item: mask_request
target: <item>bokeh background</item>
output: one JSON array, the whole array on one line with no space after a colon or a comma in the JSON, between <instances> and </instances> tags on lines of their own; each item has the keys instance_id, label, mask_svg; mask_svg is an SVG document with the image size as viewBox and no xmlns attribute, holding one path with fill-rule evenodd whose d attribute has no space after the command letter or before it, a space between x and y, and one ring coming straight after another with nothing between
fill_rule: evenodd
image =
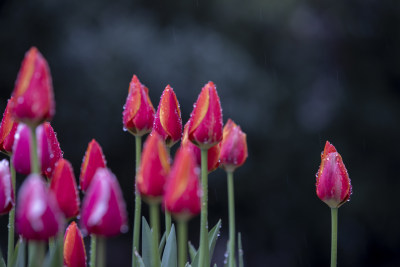
<instances>
[{"instance_id":1,"label":"bokeh background","mask_svg":"<svg viewBox=\"0 0 400 267\"><path fill-rule=\"evenodd\" d=\"M237 218L237 228L242 234L246 266L328 266L330 254L330 209L315 196L315 178L325 141L330 140L341 153L352 180L353 190L352 200L339 209L338 266L400 266L399 166L400 106L400 3L394 0L314 1L272 0L267 1L209 0L165 1L161 0L81 1L21 1L1 0L0 7L0 108L2 113L11 93L24 54L32 45L37 46L48 61L52 72L56 103L56 115L52 121L66 158L72 162L77 177L88 142L94 137L102 146L109 166L120 180L132 223L134 167L134 138L122 130L122 111L131 77L135 73L149 89L153 104L157 106L161 94L167 83L173 87L181 105L183 121L187 121L202 86L210 80L216 82L224 114L224 121L231 117L247 133L249 152L248 162L235 173ZM209 223L213 225L222 217L223 227L213 260L222 265L228 234L226 176L221 169L209 175L210 209ZM108 241L108 266L130 266L131 231ZM7 216L0 216L0 247L5 252ZM194 244L198 243L199 217L190 222L190 238Z\"/></svg>"}]
</instances>

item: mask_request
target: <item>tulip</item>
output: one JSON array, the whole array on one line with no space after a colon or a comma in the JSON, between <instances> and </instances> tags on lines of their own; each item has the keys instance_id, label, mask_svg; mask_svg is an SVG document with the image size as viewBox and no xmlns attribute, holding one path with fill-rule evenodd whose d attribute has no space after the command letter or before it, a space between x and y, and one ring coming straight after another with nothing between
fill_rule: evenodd
<instances>
[{"instance_id":1,"label":"tulip","mask_svg":"<svg viewBox=\"0 0 400 267\"><path fill-rule=\"evenodd\" d=\"M63 217L60 211L54 196L52 192L48 190L42 177L37 174L31 174L26 178L19 191L16 213L16 224L17 232L24 238L28 240L45 240L57 234L62 225Z\"/></svg>"},{"instance_id":2,"label":"tulip","mask_svg":"<svg viewBox=\"0 0 400 267\"><path fill-rule=\"evenodd\" d=\"M4 112L0 127L0 151L8 155L11 155L14 141L14 136L17 129L18 123L12 117L10 110L10 105L11 99L9 99L6 108Z\"/></svg>"},{"instance_id":3,"label":"tulip","mask_svg":"<svg viewBox=\"0 0 400 267\"><path fill-rule=\"evenodd\" d=\"M68 218L76 217L79 213L79 208L80 204L79 195L74 174L70 162L64 159L61 159L56 163L54 172L51 181L50 185L50 189L54 194L56 198L58 204L65 217Z\"/></svg>"},{"instance_id":4,"label":"tulip","mask_svg":"<svg viewBox=\"0 0 400 267\"><path fill-rule=\"evenodd\" d=\"M44 175L50 179L51 178L54 171L55 165L57 161L63 157L63 153L58 142L56 134L53 129L49 122L45 122L43 125L44 129L44 133L45 133L49 144L50 154L49 165L44 171Z\"/></svg>"},{"instance_id":5,"label":"tulip","mask_svg":"<svg viewBox=\"0 0 400 267\"><path fill-rule=\"evenodd\" d=\"M93 234L107 237L114 236L122 232L126 232L127 228L127 215L124 201L122 197L122 193L117 180L110 170L103 168L99 168L94 175L92 182L87 191L83 202L81 216L81 223L84 231Z\"/></svg>"},{"instance_id":6,"label":"tulip","mask_svg":"<svg viewBox=\"0 0 400 267\"><path fill-rule=\"evenodd\" d=\"M20 123L18 126L15 136L15 141L13 147L13 151L11 159L16 171L22 174L27 175L31 173L31 156L32 136L31 131L27 125ZM50 163L50 146L46 135L42 125L36 128L36 133L38 148L37 152L40 160L40 164L43 175L47 169L51 168Z\"/></svg>"},{"instance_id":7,"label":"tulip","mask_svg":"<svg viewBox=\"0 0 400 267\"><path fill-rule=\"evenodd\" d=\"M337 208L339 207L349 200L350 196L352 192L352 188L348 173L344 164L341 156L336 150L334 146L327 141L323 152L321 155L321 164L318 171L316 175L316 190L317 196L331 208Z\"/></svg>"},{"instance_id":8,"label":"tulip","mask_svg":"<svg viewBox=\"0 0 400 267\"><path fill-rule=\"evenodd\" d=\"M210 173L214 171L219 166L220 162L220 143L219 143L208 149L207 154L207 167L208 173ZM192 149L196 159L197 164L201 166L201 152L200 148L195 145L188 140L188 123L184 126L184 130L182 140L182 146L188 146Z\"/></svg>"},{"instance_id":9,"label":"tulip","mask_svg":"<svg viewBox=\"0 0 400 267\"><path fill-rule=\"evenodd\" d=\"M7 214L14 206L14 193L8 161L4 159L0 161L0 215Z\"/></svg>"},{"instance_id":10,"label":"tulip","mask_svg":"<svg viewBox=\"0 0 400 267\"><path fill-rule=\"evenodd\" d=\"M163 202L166 209L173 214L178 221L178 257L179 267L184 267L187 261L187 220L191 217L201 212L201 201L200 197L201 187L199 181L199 171L193 151L189 146L183 146L177 153L166 187Z\"/></svg>"},{"instance_id":11,"label":"tulip","mask_svg":"<svg viewBox=\"0 0 400 267\"><path fill-rule=\"evenodd\" d=\"M229 243L228 266L233 267L235 266L235 255L234 257L235 249L235 218L234 195L234 190L233 173L235 169L243 164L248 156L247 149L246 134L242 132L240 126L238 126L230 119L228 119L227 123L223 129L223 139L221 143L221 147L220 162L221 167L226 170L228 178L228 186L229 220Z\"/></svg>"},{"instance_id":12,"label":"tulip","mask_svg":"<svg viewBox=\"0 0 400 267\"><path fill-rule=\"evenodd\" d=\"M332 228L331 233L331 267L336 266L337 256L337 232L338 212L338 208L346 202L348 201L352 192L352 188L348 173L340 155L336 150L334 146L327 141L323 152L321 155L321 164L316 175L316 190L317 196L331 208L331 224Z\"/></svg>"},{"instance_id":13,"label":"tulip","mask_svg":"<svg viewBox=\"0 0 400 267\"><path fill-rule=\"evenodd\" d=\"M174 92L172 88L168 84L161 97L156 116L154 120L153 131L155 131L162 136L168 147L172 147L175 143L181 139L182 135L182 122L180 109L178 101Z\"/></svg>"},{"instance_id":14,"label":"tulip","mask_svg":"<svg viewBox=\"0 0 400 267\"><path fill-rule=\"evenodd\" d=\"M24 123L34 128L46 120L51 120L55 112L55 103L53 93L51 74L46 60L37 49L36 47L32 47L25 55L25 57L20 68L13 93L13 97L11 101L11 111L15 119Z\"/></svg>"},{"instance_id":15,"label":"tulip","mask_svg":"<svg viewBox=\"0 0 400 267\"><path fill-rule=\"evenodd\" d=\"M219 143L222 139L222 128L223 124L222 119L222 111L219 98L215 86L213 82L210 82L204 86L198 98L190 117L188 129L188 137L190 141L201 148L209 148Z\"/></svg>"},{"instance_id":16,"label":"tulip","mask_svg":"<svg viewBox=\"0 0 400 267\"><path fill-rule=\"evenodd\" d=\"M201 221L200 228L199 267L209 266L208 233L207 227L208 223L208 158L208 149L219 143L222 139L222 111L219 98L215 86L213 82L210 82L204 86L195 104L188 123L188 139L201 149L201 177L203 194L202 199Z\"/></svg>"},{"instance_id":17,"label":"tulip","mask_svg":"<svg viewBox=\"0 0 400 267\"><path fill-rule=\"evenodd\" d=\"M105 158L103 154L102 149L95 139L93 139L89 144L84 157L81 168L80 177L80 187L83 192L87 191L88 188L92 180L94 175L98 168L106 168L106 163Z\"/></svg>"},{"instance_id":18,"label":"tulip","mask_svg":"<svg viewBox=\"0 0 400 267\"><path fill-rule=\"evenodd\" d=\"M64 238L64 265L68 267L86 267L86 253L84 244L81 232L78 227L76 223L73 221L66 230Z\"/></svg>"},{"instance_id":19,"label":"tulip","mask_svg":"<svg viewBox=\"0 0 400 267\"><path fill-rule=\"evenodd\" d=\"M189 147L181 147L177 153L167 182L163 201L165 208L169 211L178 219L182 219L186 220L195 215L199 214L201 209L201 203L200 196L201 188L199 180L199 170L193 150Z\"/></svg>"},{"instance_id":20,"label":"tulip","mask_svg":"<svg viewBox=\"0 0 400 267\"><path fill-rule=\"evenodd\" d=\"M124 106L123 117L123 121L124 129L128 130L131 133L136 136L142 136L145 134L150 132L152 128L154 120L154 114L155 112L148 93L148 88L141 84L139 80L134 74L130 84L129 93Z\"/></svg>"},{"instance_id":21,"label":"tulip","mask_svg":"<svg viewBox=\"0 0 400 267\"><path fill-rule=\"evenodd\" d=\"M170 161L168 153L164 143L161 137L155 132L153 132L146 141L144 145L141 163L141 165L138 172L136 181L137 187L141 195L147 200L156 202L160 200L164 192L164 186L168 175L170 170Z\"/></svg>"}]
</instances>

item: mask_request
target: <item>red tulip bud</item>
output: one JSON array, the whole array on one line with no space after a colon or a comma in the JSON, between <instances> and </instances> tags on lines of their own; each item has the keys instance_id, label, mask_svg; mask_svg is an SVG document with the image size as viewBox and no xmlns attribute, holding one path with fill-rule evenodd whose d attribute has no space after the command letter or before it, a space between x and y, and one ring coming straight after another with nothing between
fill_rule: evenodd
<instances>
[{"instance_id":1,"label":"red tulip bud","mask_svg":"<svg viewBox=\"0 0 400 267\"><path fill-rule=\"evenodd\" d=\"M13 207L14 205L14 193L12 183L9 166L9 162L5 159L3 159L0 163L0 215L8 213Z\"/></svg>"},{"instance_id":2,"label":"red tulip bud","mask_svg":"<svg viewBox=\"0 0 400 267\"><path fill-rule=\"evenodd\" d=\"M340 155L336 150L334 146L327 141L323 152L321 155L321 164L318 171L316 175L316 190L317 196L331 208L338 208L347 201L348 201L352 192L352 188L348 173Z\"/></svg>"},{"instance_id":3,"label":"red tulip bud","mask_svg":"<svg viewBox=\"0 0 400 267\"><path fill-rule=\"evenodd\" d=\"M86 267L86 253L84 244L81 232L77 226L77 224L73 221L66 230L64 238L64 265L67 267Z\"/></svg>"},{"instance_id":4,"label":"red tulip bud","mask_svg":"<svg viewBox=\"0 0 400 267\"><path fill-rule=\"evenodd\" d=\"M63 153L60 147L60 145L57 139L56 134L53 129L49 122L45 122L43 125L44 128L44 132L47 138L49 145L50 154L49 161L49 165L44 171L44 175L49 178L51 178L54 171L55 165L57 161L63 157Z\"/></svg>"},{"instance_id":5,"label":"red tulip bud","mask_svg":"<svg viewBox=\"0 0 400 267\"><path fill-rule=\"evenodd\" d=\"M70 218L75 217L79 214L79 210L80 202L75 178L71 164L66 159L61 159L56 163L54 172L51 181L50 185L50 189L54 194L61 210L64 214L66 218Z\"/></svg>"},{"instance_id":6,"label":"red tulip bud","mask_svg":"<svg viewBox=\"0 0 400 267\"><path fill-rule=\"evenodd\" d=\"M148 88L141 84L139 80L136 75L134 75L130 84L128 96L126 100L126 104L124 105L123 118L124 129L125 129L132 133L133 135L140 136L150 132L152 128L154 120L154 115L155 111L148 94Z\"/></svg>"},{"instance_id":7,"label":"red tulip bud","mask_svg":"<svg viewBox=\"0 0 400 267\"><path fill-rule=\"evenodd\" d=\"M195 155L190 147L185 146L180 148L178 151L167 182L164 197L164 206L169 211L178 219L182 220L186 220L193 216L201 212L201 187L199 181L199 175L200 171L196 163Z\"/></svg>"},{"instance_id":8,"label":"red tulip bud","mask_svg":"<svg viewBox=\"0 0 400 267\"><path fill-rule=\"evenodd\" d=\"M106 162L101 148L99 144L93 139L89 144L84 157L81 168L80 177L80 186L82 191L85 192L88 188L92 180L94 175L98 168L106 168Z\"/></svg>"},{"instance_id":9,"label":"red tulip bud","mask_svg":"<svg viewBox=\"0 0 400 267\"><path fill-rule=\"evenodd\" d=\"M31 126L37 126L46 120L50 120L53 116L55 112L55 104L54 100L51 76L47 62L36 47L32 47L26 54L21 66L15 85L11 102L11 107L12 113L15 119L23 122Z\"/></svg>"},{"instance_id":10,"label":"red tulip bud","mask_svg":"<svg viewBox=\"0 0 400 267\"><path fill-rule=\"evenodd\" d=\"M229 118L223 130L223 139L221 143L220 165L227 171L234 171L236 168L241 166L245 161L248 155L247 148L246 134L242 132L241 128L237 125Z\"/></svg>"},{"instance_id":11,"label":"red tulip bud","mask_svg":"<svg viewBox=\"0 0 400 267\"><path fill-rule=\"evenodd\" d=\"M10 105L11 99L10 99L7 104L6 108L4 112L0 127L0 151L4 152L6 154L11 155L12 151L12 147L14 142L14 137L18 124L12 117L10 110Z\"/></svg>"},{"instance_id":12,"label":"red tulip bud","mask_svg":"<svg viewBox=\"0 0 400 267\"><path fill-rule=\"evenodd\" d=\"M178 101L174 92L172 88L168 84L161 97L156 116L154 120L153 131L155 131L162 136L168 147L172 147L175 143L181 139L182 135L182 122L180 109Z\"/></svg>"},{"instance_id":13,"label":"red tulip bud","mask_svg":"<svg viewBox=\"0 0 400 267\"><path fill-rule=\"evenodd\" d=\"M81 222L83 229L89 233L108 237L116 235L122 232L126 232L128 227L127 224L127 216L125 203L122 197L122 193L116 178L111 172L111 171L105 168L99 168L96 172L85 196L83 203L81 217Z\"/></svg>"},{"instance_id":14,"label":"red tulip bud","mask_svg":"<svg viewBox=\"0 0 400 267\"><path fill-rule=\"evenodd\" d=\"M26 124L20 123L18 126L15 136L15 140L13 148L12 159L13 164L17 172L27 175L31 173L31 160L30 156L32 137L30 128ZM36 128L38 156L40 163L42 173L44 174L47 169L50 168L50 148L48 140L43 128L43 124Z\"/></svg>"},{"instance_id":15,"label":"red tulip bud","mask_svg":"<svg viewBox=\"0 0 400 267\"><path fill-rule=\"evenodd\" d=\"M222 139L222 112L219 98L215 86L213 82L210 82L204 86L195 104L189 121L188 136L190 141L201 148L209 148L219 143Z\"/></svg>"},{"instance_id":16,"label":"red tulip bud","mask_svg":"<svg viewBox=\"0 0 400 267\"><path fill-rule=\"evenodd\" d=\"M136 183L138 190L142 196L148 199L155 201L163 195L165 182L170 170L170 161L169 156L166 149L165 144L161 137L154 131L147 139L144 145L141 162L140 168L137 175Z\"/></svg>"},{"instance_id":17,"label":"red tulip bud","mask_svg":"<svg viewBox=\"0 0 400 267\"><path fill-rule=\"evenodd\" d=\"M220 143L219 143L209 148L207 152L208 156L207 155L208 171L209 173L215 170L219 166L220 150ZM197 164L201 166L201 152L200 148L195 145L188 140L188 130L187 132L188 127L188 123L184 126L184 131L182 139L182 146L188 146L192 149L194 154L195 154Z\"/></svg>"},{"instance_id":18,"label":"red tulip bud","mask_svg":"<svg viewBox=\"0 0 400 267\"><path fill-rule=\"evenodd\" d=\"M56 235L61 227L63 219L62 214L59 209L56 201L52 192L48 190L42 177L37 174L31 174L26 179L19 191L16 213L16 224L17 232L23 237L28 240L47 240L48 238Z\"/></svg>"}]
</instances>

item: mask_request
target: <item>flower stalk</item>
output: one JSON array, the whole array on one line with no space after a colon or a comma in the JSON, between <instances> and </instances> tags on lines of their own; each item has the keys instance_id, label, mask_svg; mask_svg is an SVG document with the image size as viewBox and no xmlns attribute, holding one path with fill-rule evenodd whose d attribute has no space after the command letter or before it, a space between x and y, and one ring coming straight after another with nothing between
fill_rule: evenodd
<instances>
[{"instance_id":1,"label":"flower stalk","mask_svg":"<svg viewBox=\"0 0 400 267\"><path fill-rule=\"evenodd\" d=\"M91 238L90 253L90 267L96 267L96 263L97 243L97 238L95 234L91 234Z\"/></svg>"},{"instance_id":2,"label":"flower stalk","mask_svg":"<svg viewBox=\"0 0 400 267\"><path fill-rule=\"evenodd\" d=\"M13 254L14 250L15 220L15 204L14 207L10 210L9 214L8 235L8 252L7 256L8 265L12 264L11 263L11 258ZM16 183L16 173L12 161L10 161L10 171L11 175L12 187L13 192L17 192L15 191Z\"/></svg>"},{"instance_id":3,"label":"flower stalk","mask_svg":"<svg viewBox=\"0 0 400 267\"><path fill-rule=\"evenodd\" d=\"M31 132L32 142L32 146L30 150L31 155L31 173L34 173L39 174L40 172L40 168L38 159L37 146L36 127L32 126L30 128Z\"/></svg>"},{"instance_id":4,"label":"flower stalk","mask_svg":"<svg viewBox=\"0 0 400 267\"><path fill-rule=\"evenodd\" d=\"M97 251L98 249L97 258L97 267L105 267L106 265L106 239L103 237L98 236L97 239L97 247L98 245Z\"/></svg>"},{"instance_id":5,"label":"flower stalk","mask_svg":"<svg viewBox=\"0 0 400 267\"><path fill-rule=\"evenodd\" d=\"M202 196L201 217L200 240L200 254L199 267L208 267L209 263L208 237L208 222L207 218L208 214L208 162L207 158L208 154L208 149L202 147L201 152L201 177L202 189L203 193Z\"/></svg>"},{"instance_id":6,"label":"flower stalk","mask_svg":"<svg viewBox=\"0 0 400 267\"><path fill-rule=\"evenodd\" d=\"M133 240L132 262L132 267L136 267L137 263L136 259L136 255L135 251L139 250L140 225L141 209L141 197L139 192L138 191L137 186L135 181L135 212L134 219ZM135 170L137 174L137 172L139 168L141 159L141 142L142 144L141 136L135 136L136 158L136 166Z\"/></svg>"},{"instance_id":7,"label":"flower stalk","mask_svg":"<svg viewBox=\"0 0 400 267\"><path fill-rule=\"evenodd\" d=\"M338 208L331 208L331 222L332 226L331 246L331 267L336 267L337 265L337 239L338 219Z\"/></svg>"},{"instance_id":8,"label":"flower stalk","mask_svg":"<svg viewBox=\"0 0 400 267\"><path fill-rule=\"evenodd\" d=\"M150 220L151 226L153 233L152 247L153 259L153 266L155 267L159 267L160 265L160 260L158 247L159 241L159 205L156 203L150 203Z\"/></svg>"},{"instance_id":9,"label":"flower stalk","mask_svg":"<svg viewBox=\"0 0 400 267\"><path fill-rule=\"evenodd\" d=\"M28 246L29 248L29 252L28 267L39 267L43 266L43 262L45 254L45 243L42 241L37 241L33 240L31 241L30 241Z\"/></svg>"},{"instance_id":10,"label":"flower stalk","mask_svg":"<svg viewBox=\"0 0 400 267\"><path fill-rule=\"evenodd\" d=\"M227 172L228 184L228 194L229 216L229 251L228 266L230 267L234 267L235 265L235 213L234 192L234 186L233 175L233 171L229 171Z\"/></svg>"},{"instance_id":11,"label":"flower stalk","mask_svg":"<svg viewBox=\"0 0 400 267\"><path fill-rule=\"evenodd\" d=\"M187 245L188 241L187 240L188 230L187 221L185 220L179 220L178 223L178 267L185 267L185 266L187 259Z\"/></svg>"}]
</instances>

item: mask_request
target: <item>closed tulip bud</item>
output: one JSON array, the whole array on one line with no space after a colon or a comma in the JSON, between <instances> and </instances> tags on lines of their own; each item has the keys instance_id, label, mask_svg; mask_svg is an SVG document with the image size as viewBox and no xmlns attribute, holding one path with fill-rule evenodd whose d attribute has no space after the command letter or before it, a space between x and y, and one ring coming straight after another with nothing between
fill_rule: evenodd
<instances>
[{"instance_id":1,"label":"closed tulip bud","mask_svg":"<svg viewBox=\"0 0 400 267\"><path fill-rule=\"evenodd\" d=\"M89 233L107 237L116 235L122 232L126 232L128 230L127 221L127 215L125 203L122 197L122 193L116 178L111 172L111 171L105 168L99 168L96 172L90 185L83 201L81 216L81 223L83 230Z\"/></svg>"},{"instance_id":2,"label":"closed tulip bud","mask_svg":"<svg viewBox=\"0 0 400 267\"><path fill-rule=\"evenodd\" d=\"M186 220L200 213L201 209L201 188L199 180L199 175L200 171L196 162L195 155L190 147L185 146L179 149L172 167L166 187L163 202L166 209L174 215L174 217L180 220Z\"/></svg>"},{"instance_id":3,"label":"closed tulip bud","mask_svg":"<svg viewBox=\"0 0 400 267\"><path fill-rule=\"evenodd\" d=\"M162 139L157 133L153 132L147 139L144 145L142 156L141 163L137 176L136 183L138 190L143 197L148 200L155 201L160 200L164 192L164 186L168 175L170 170L170 161L169 156L166 149L165 144Z\"/></svg>"},{"instance_id":4,"label":"closed tulip bud","mask_svg":"<svg viewBox=\"0 0 400 267\"><path fill-rule=\"evenodd\" d=\"M53 92L51 74L46 60L37 49L36 47L32 47L26 54L19 71L15 86L11 103L11 110L13 115L16 120L23 122L31 126L35 127L37 126L46 120L50 120L54 116L55 110L55 104Z\"/></svg>"},{"instance_id":5,"label":"closed tulip bud","mask_svg":"<svg viewBox=\"0 0 400 267\"><path fill-rule=\"evenodd\" d=\"M215 86L213 82L210 82L204 86L195 104L189 120L188 137L190 141L201 148L207 149L217 144L222 140L222 128L223 124L222 119L222 112L219 98Z\"/></svg>"},{"instance_id":6,"label":"closed tulip bud","mask_svg":"<svg viewBox=\"0 0 400 267\"><path fill-rule=\"evenodd\" d=\"M223 139L221 143L221 147L220 162L221 167L227 171L233 171L244 163L248 155L247 147L246 134L242 132L240 126L236 125L230 118L226 124L223 130Z\"/></svg>"},{"instance_id":7,"label":"closed tulip bud","mask_svg":"<svg viewBox=\"0 0 400 267\"><path fill-rule=\"evenodd\" d=\"M84 157L81 168L80 177L80 187L83 192L87 191L88 188L92 180L94 175L98 168L106 168L106 163L105 158L103 154L102 149L98 143L93 139L89 144Z\"/></svg>"},{"instance_id":8,"label":"closed tulip bud","mask_svg":"<svg viewBox=\"0 0 400 267\"><path fill-rule=\"evenodd\" d=\"M327 141L323 152L321 155L321 164L318 171L316 175L316 190L317 196L331 208L338 208L347 201L348 201L352 192L352 188L348 173L340 155L336 150L334 146Z\"/></svg>"},{"instance_id":9,"label":"closed tulip bud","mask_svg":"<svg viewBox=\"0 0 400 267\"><path fill-rule=\"evenodd\" d=\"M17 232L24 238L28 240L46 240L51 237L56 235L61 227L62 226L63 218L53 194L53 193L48 190L42 177L37 174L31 174L26 179L19 191L16 212L16 224Z\"/></svg>"},{"instance_id":10,"label":"closed tulip bud","mask_svg":"<svg viewBox=\"0 0 400 267\"><path fill-rule=\"evenodd\" d=\"M15 136L15 140L13 148L12 161L16 171L22 174L27 175L31 173L31 157L30 153L31 149L32 137L31 132L29 128L26 124L20 123L18 126ZM37 151L42 173L43 174L45 173L46 169L50 168L50 148L48 140L43 128L43 125L36 128L37 144L38 151Z\"/></svg>"},{"instance_id":11,"label":"closed tulip bud","mask_svg":"<svg viewBox=\"0 0 400 267\"><path fill-rule=\"evenodd\" d=\"M13 207L14 205L14 194L11 177L9 166L9 162L5 159L3 159L0 163L0 215L8 213Z\"/></svg>"},{"instance_id":12,"label":"closed tulip bud","mask_svg":"<svg viewBox=\"0 0 400 267\"><path fill-rule=\"evenodd\" d=\"M136 136L142 136L145 134L150 132L152 128L154 120L154 115L155 111L148 94L148 88L141 84L139 80L135 74L131 81L129 89L129 93L124 106L123 117L123 121L124 129L128 130L131 133Z\"/></svg>"},{"instance_id":13,"label":"closed tulip bud","mask_svg":"<svg viewBox=\"0 0 400 267\"><path fill-rule=\"evenodd\" d=\"M14 137L18 124L12 117L10 110L10 106L11 98L8 102L8 103L4 112L0 127L0 151L8 155L11 155L14 141Z\"/></svg>"},{"instance_id":14,"label":"closed tulip bud","mask_svg":"<svg viewBox=\"0 0 400 267\"><path fill-rule=\"evenodd\" d=\"M53 129L49 122L45 122L43 125L45 135L46 135L48 141L50 153L49 161L49 165L44 171L44 175L49 178L51 178L54 171L55 165L57 161L63 157L63 153L58 142L56 134Z\"/></svg>"},{"instance_id":15,"label":"closed tulip bud","mask_svg":"<svg viewBox=\"0 0 400 267\"><path fill-rule=\"evenodd\" d=\"M182 135L182 122L180 109L178 101L174 92L172 88L168 84L161 97L156 116L154 120L153 131L157 132L163 138L166 143L167 147L172 147L175 143L181 139Z\"/></svg>"},{"instance_id":16,"label":"closed tulip bud","mask_svg":"<svg viewBox=\"0 0 400 267\"><path fill-rule=\"evenodd\" d=\"M84 244L81 232L78 227L76 223L73 221L66 230L64 238L64 265L67 267L86 267L86 253Z\"/></svg>"},{"instance_id":17,"label":"closed tulip bud","mask_svg":"<svg viewBox=\"0 0 400 267\"><path fill-rule=\"evenodd\" d=\"M50 189L54 194L56 198L58 204L65 217L68 218L76 217L79 213L80 200L75 178L71 164L66 159L61 159L56 163L54 172L51 181L50 185Z\"/></svg>"},{"instance_id":18,"label":"closed tulip bud","mask_svg":"<svg viewBox=\"0 0 400 267\"><path fill-rule=\"evenodd\" d=\"M219 143L208 149L207 154L207 169L209 173L215 170L219 166L220 150L220 143ZM188 140L188 123L184 126L184 131L182 139L182 146L188 146L192 149L194 154L195 154L197 164L200 166L201 164L201 152L200 148L195 145Z\"/></svg>"}]
</instances>

